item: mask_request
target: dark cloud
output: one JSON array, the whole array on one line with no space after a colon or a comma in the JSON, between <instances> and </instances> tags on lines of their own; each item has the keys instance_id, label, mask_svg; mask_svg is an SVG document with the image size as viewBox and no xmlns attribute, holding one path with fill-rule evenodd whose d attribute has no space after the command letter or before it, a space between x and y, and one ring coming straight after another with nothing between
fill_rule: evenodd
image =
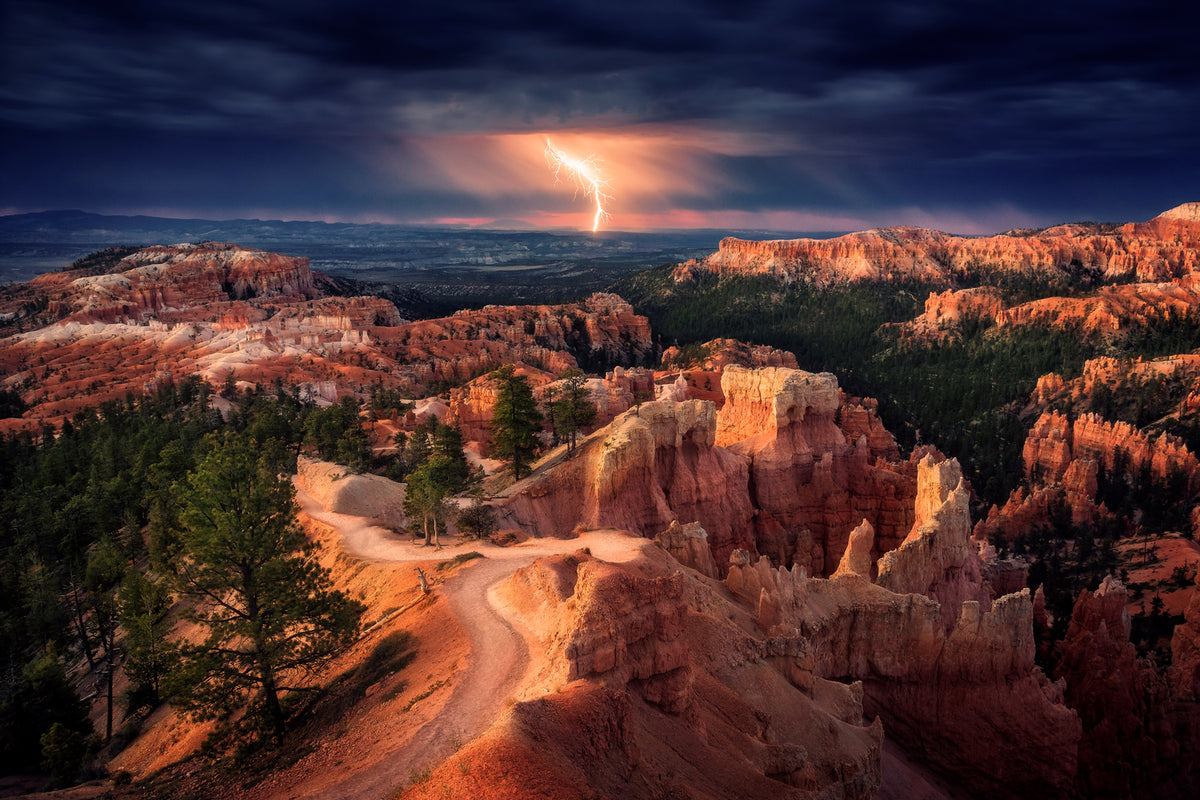
<instances>
[{"instance_id":1,"label":"dark cloud","mask_svg":"<svg viewBox=\"0 0 1200 800\"><path fill-rule=\"evenodd\" d=\"M732 2L554 2L313 0L185 3L128 1L2 0L0 103L6 182L0 205L11 209L74 205L169 207L193 206L188 181L175 182L176 202L166 203L171 181L138 183L137 173L186 175L199 190L223 175L240 190L222 206L215 188L202 201L219 207L323 207L362 215L372 203L405 212L422 204L438 213L490 213L489 201L424 184L407 188L400 166L382 179L363 156L404 137L665 126L771 136L770 152L717 152L712 161L739 188L716 195L678 194L691 208L818 209L861 215L890 208L1007 204L1052 223L1067 214L1144 217L1176 202L1200 197L1200 170L1195 153L1200 110L1200 60L1193 55L1200 28L1196 4L1172 2L846 2L839 0Z\"/></svg>"}]
</instances>

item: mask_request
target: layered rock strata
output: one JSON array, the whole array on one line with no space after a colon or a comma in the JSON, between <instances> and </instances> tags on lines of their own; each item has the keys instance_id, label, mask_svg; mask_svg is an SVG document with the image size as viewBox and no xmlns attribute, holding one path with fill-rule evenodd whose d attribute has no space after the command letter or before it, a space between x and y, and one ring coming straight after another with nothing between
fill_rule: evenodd
<instances>
[{"instance_id":1,"label":"layered rock strata","mask_svg":"<svg viewBox=\"0 0 1200 800\"><path fill-rule=\"evenodd\" d=\"M626 412L586 441L572 460L513 487L502 502L502 524L528 529L539 535L563 535L580 525L586 528L617 527L651 537L675 522L697 522L704 528L718 566L723 568L734 548L769 555L776 564L797 564L814 575L834 571L852 529L864 518L875 528L875 556L898 545L912 528L916 462L884 460L896 447L870 419L871 409L856 405L856 428L864 431L852 445L834 420L843 398L833 377L780 368L749 370L731 365L723 372L722 387L726 401L719 414L711 401L657 401Z\"/></svg>"},{"instance_id":2,"label":"layered rock strata","mask_svg":"<svg viewBox=\"0 0 1200 800\"><path fill-rule=\"evenodd\" d=\"M707 270L723 275L761 274L822 285L848 281L899 279L946 281L954 273L971 274L987 268L1065 276L1073 271L1086 270L1109 277L1132 275L1143 281L1164 282L1200 268L1200 225L1187 213L1173 210L1145 223L1105 226L1090 224L1068 224L1037 231L1020 231L987 237L961 237L921 228L901 227L866 231L829 239L803 239L754 242L733 238L722 239L717 252L705 259L687 263L675 271L678 279L695 270Z\"/></svg>"},{"instance_id":3,"label":"layered rock strata","mask_svg":"<svg viewBox=\"0 0 1200 800\"><path fill-rule=\"evenodd\" d=\"M769 636L799 635L806 643L815 676L864 682L866 709L883 717L885 731L929 763L955 776L973 795L995 797L1059 796L1073 791L1081 729L1079 718L1062 704L1062 684L1052 684L1034 664L1033 603L1028 589L991 601L970 540L957 463L922 461L916 505L917 524L903 546L879 559L879 581L871 582L868 552L869 526L861 525L851 538L840 567L831 579L808 578L802 570L775 568L764 558L754 561L745 553L736 553L725 584L751 607L760 626Z\"/></svg>"}]
</instances>

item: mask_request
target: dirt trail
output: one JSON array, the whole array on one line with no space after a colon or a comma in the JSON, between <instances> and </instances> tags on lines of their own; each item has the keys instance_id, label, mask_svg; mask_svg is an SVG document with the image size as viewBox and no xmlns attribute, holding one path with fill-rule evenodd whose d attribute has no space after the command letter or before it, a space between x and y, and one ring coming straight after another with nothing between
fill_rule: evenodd
<instances>
[{"instance_id":1,"label":"dirt trail","mask_svg":"<svg viewBox=\"0 0 1200 800\"><path fill-rule=\"evenodd\" d=\"M482 733L502 711L507 700L514 698L529 671L532 636L493 596L489 590L538 557L573 552L587 546L596 557L609 561L626 561L636 557L648 540L617 531L594 531L574 539L534 539L513 547L498 547L489 543L473 542L446 546L439 552L419 546L363 518L324 511L322 504L298 486L296 499L306 514L338 531L344 550L357 557L380 562L426 562L437 558L448 559L459 553L477 551L486 557L468 563L434 590L443 596L469 638L471 655L466 668L455 677L453 694L441 712L422 726L403 747L364 769L348 774L340 785L323 785L316 795L305 794L303 787L295 787L285 795L293 799L333 795L346 800L378 800L409 780L411 773L439 764L454 752L455 743L464 744Z\"/></svg>"}]
</instances>

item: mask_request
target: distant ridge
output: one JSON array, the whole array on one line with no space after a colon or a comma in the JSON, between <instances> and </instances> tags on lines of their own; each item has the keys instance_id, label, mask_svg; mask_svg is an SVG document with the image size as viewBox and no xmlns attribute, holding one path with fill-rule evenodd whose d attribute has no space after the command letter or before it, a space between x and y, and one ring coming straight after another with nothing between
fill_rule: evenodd
<instances>
[{"instance_id":1,"label":"distant ridge","mask_svg":"<svg viewBox=\"0 0 1200 800\"><path fill-rule=\"evenodd\" d=\"M1159 219L1172 219L1196 222L1200 222L1200 202L1188 202L1164 212L1157 217Z\"/></svg>"}]
</instances>

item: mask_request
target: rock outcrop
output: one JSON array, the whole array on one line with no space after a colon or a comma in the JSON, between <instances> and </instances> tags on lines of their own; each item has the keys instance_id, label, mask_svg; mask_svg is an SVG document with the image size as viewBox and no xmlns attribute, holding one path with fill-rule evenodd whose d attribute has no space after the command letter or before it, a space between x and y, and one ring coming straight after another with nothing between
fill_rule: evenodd
<instances>
[{"instance_id":1,"label":"rock outcrop","mask_svg":"<svg viewBox=\"0 0 1200 800\"><path fill-rule=\"evenodd\" d=\"M942 340L952 337L967 323L994 325L1000 329L1027 326L1073 330L1083 334L1112 337L1134 328L1193 313L1200 307L1200 275L1188 273L1166 282L1141 283L1101 287L1089 295L1048 297L1005 307L997 289L986 287L932 293L926 300L924 314L898 326L903 336L925 340Z\"/></svg>"},{"instance_id":2,"label":"rock outcrop","mask_svg":"<svg viewBox=\"0 0 1200 800\"><path fill-rule=\"evenodd\" d=\"M898 545L912 527L916 477L916 461L884 461L884 453L895 452L891 437L877 436L874 451L865 432L851 446L834 420L843 400L834 377L780 368L749 370L730 364L721 378L726 401L718 415L711 401L655 401L623 414L584 443L572 460L514 486L503 503L502 523L547 535L561 535L579 525L586 528L617 527L651 537L675 521L697 521L705 529L718 566L723 568L734 548L767 555L777 564L797 564L815 575L834 571L853 527L866 518L876 531L874 556ZM856 426L876 433L871 409L855 405Z\"/></svg>"},{"instance_id":3,"label":"rock outcrop","mask_svg":"<svg viewBox=\"0 0 1200 800\"><path fill-rule=\"evenodd\" d=\"M305 458L300 458L298 464L297 484L323 505L326 511L335 513L375 519L392 528L401 529L408 523L403 508L405 486L378 475L348 473L344 466Z\"/></svg>"},{"instance_id":4,"label":"rock outcrop","mask_svg":"<svg viewBox=\"0 0 1200 800\"><path fill-rule=\"evenodd\" d=\"M1062 412L1050 411L1042 414L1029 431L1023 449L1025 476L1030 488L1017 488L1003 507L994 507L986 519L977 524L976 537L984 540L998 534L1007 539L1037 527L1050 525L1056 504L1063 503L1069 510L1072 523L1079 525L1091 524L1108 513L1097 499L1101 474L1111 483L1119 481L1129 485L1144 479L1177 486L1182 500L1200 494L1200 462L1181 439L1165 433L1152 436L1124 422L1110 422L1095 414L1087 413L1072 419Z\"/></svg>"},{"instance_id":5,"label":"rock outcrop","mask_svg":"<svg viewBox=\"0 0 1200 800\"><path fill-rule=\"evenodd\" d=\"M617 565L597 561L582 553L562 558L545 558L516 573L499 591L527 619L536 621L535 634L549 653L538 681L562 689L532 703L558 704L592 686L600 686L618 710L622 730L634 731L637 748L618 748L619 765L644 777L624 783L619 795L633 798L693 795L709 797L861 799L874 796L880 781L881 725L864 723L861 685L846 686L812 675L810 652L797 636L768 638L746 628L744 614L714 583L680 568L668 554L650 546L634 563ZM577 769L594 770L595 754L571 762ZM590 779L601 782L611 775L612 761Z\"/></svg>"},{"instance_id":6,"label":"rock outcrop","mask_svg":"<svg viewBox=\"0 0 1200 800\"><path fill-rule=\"evenodd\" d=\"M0 321L16 317L20 308L47 308L30 324L55 323L9 336L0 347L0 381L32 407L21 420L3 420L2 428L37 427L43 420L53 424L87 406L142 393L198 373L216 387L231 379L244 386L333 383L340 393L366 394L377 384L421 397L444 383L460 384L507 363L522 363L552 376L577 367L602 368L652 362L657 358L647 321L616 295L597 294L582 303L555 306L493 307L459 313L443 319L405 323L392 303L377 297L323 297L306 260L229 245L210 244L147 248L127 256L108 272L94 274L87 270L49 273L0 295ZM634 402L634 387L643 395L650 393L648 373L633 378L612 373L611 381L599 380L598 401L613 415Z\"/></svg>"},{"instance_id":7,"label":"rock outcrop","mask_svg":"<svg viewBox=\"0 0 1200 800\"><path fill-rule=\"evenodd\" d=\"M983 582L980 558L971 540L971 523L968 503L969 498L958 461L951 459L935 463L932 457L927 456L919 463L915 504L916 519L911 531L899 547L879 556L877 584L897 594L922 594L940 603L941 617L948 630L960 617L964 602L974 601L986 609L990 603L990 596Z\"/></svg>"},{"instance_id":8,"label":"rock outcrop","mask_svg":"<svg viewBox=\"0 0 1200 800\"><path fill-rule=\"evenodd\" d=\"M797 369L798 365L793 353L765 345L756 345L729 338L719 338L682 350L677 347L667 348L663 353L661 361L663 370L694 370L719 373L727 366L735 364L746 368L769 367L783 367Z\"/></svg>"},{"instance_id":9,"label":"rock outcrop","mask_svg":"<svg viewBox=\"0 0 1200 800\"><path fill-rule=\"evenodd\" d=\"M952 774L974 795L993 797L1060 796L1073 791L1081 729L1079 718L1062 703L1062 684L1052 684L1034 664L1033 603L1028 589L986 602L987 588L965 554L969 554L969 519L962 519L961 475L954 462L922 462L922 484L913 535L899 550L880 559L880 583L871 583L863 554L868 528L861 525L850 541L841 568L829 579L809 578L798 567L786 570L737 552L724 583L750 606L759 625L772 637L795 631L804 639L814 676L863 681L867 711L883 717L885 731L933 765ZM900 592L883 587L889 580Z\"/></svg>"},{"instance_id":10,"label":"rock outcrop","mask_svg":"<svg viewBox=\"0 0 1200 800\"><path fill-rule=\"evenodd\" d=\"M863 431L851 444L835 421L843 400L834 376L779 368L748 370L732 365L723 372L722 388L726 401L717 418L716 442L750 461L752 499L756 509L754 537L758 553L769 555L776 565L798 564L811 575L826 575L833 571L845 548L851 529L865 518L875 529L876 555L896 546L911 529L916 463L884 460L894 453L894 440L880 434L871 410L856 405L842 422Z\"/></svg>"},{"instance_id":11,"label":"rock outcrop","mask_svg":"<svg viewBox=\"0 0 1200 800\"><path fill-rule=\"evenodd\" d=\"M1124 585L1109 575L1094 593L1085 589L1076 601L1055 675L1066 683L1066 703L1078 712L1083 724L1078 789L1081 796L1103 798L1194 796L1197 784L1194 737L1199 718L1188 686L1172 685L1138 654L1130 640L1130 619L1126 609L1129 597ZM1186 637L1187 625L1177 627L1176 639Z\"/></svg>"},{"instance_id":12,"label":"rock outcrop","mask_svg":"<svg viewBox=\"0 0 1200 800\"><path fill-rule=\"evenodd\" d=\"M307 259L273 254L225 243L204 243L148 247L126 257L105 274L75 276L71 273L48 273L37 277L30 283L50 297L49 309L56 317L85 323L99 321L162 319L163 315L198 308L212 309L226 302L255 298L314 299L317 294Z\"/></svg>"},{"instance_id":13,"label":"rock outcrop","mask_svg":"<svg viewBox=\"0 0 1200 800\"><path fill-rule=\"evenodd\" d=\"M1168 281L1200 268L1200 227L1187 206L1178 208L1145 223L1105 226L1093 224L1068 224L1037 231L1019 231L988 237L960 237L922 228L900 227L854 233L831 239L803 239L754 242L733 238L722 239L717 252L705 259L684 264L676 270L676 278L684 278L694 270L707 270L723 275L762 274L824 286L839 282L906 278L945 282L954 274L971 274L985 268L1063 275L1082 270L1112 277L1131 275L1148 282Z\"/></svg>"},{"instance_id":14,"label":"rock outcrop","mask_svg":"<svg viewBox=\"0 0 1200 800\"><path fill-rule=\"evenodd\" d=\"M719 571L709 546L707 534L699 524L694 522L682 525L674 520L670 526L655 537L654 541L679 562L710 578L719 578Z\"/></svg>"},{"instance_id":15,"label":"rock outcrop","mask_svg":"<svg viewBox=\"0 0 1200 800\"><path fill-rule=\"evenodd\" d=\"M724 562L735 547L753 547L751 520L754 513L746 489L749 478L745 460L723 448L713 447L717 416L712 403L694 400L678 403L658 400L622 414L613 424L582 443L572 460L513 486L500 511L501 525L524 528L540 536L566 535L578 525L590 529L615 527L650 537L677 520L697 521L705 529L718 564Z\"/></svg>"}]
</instances>

